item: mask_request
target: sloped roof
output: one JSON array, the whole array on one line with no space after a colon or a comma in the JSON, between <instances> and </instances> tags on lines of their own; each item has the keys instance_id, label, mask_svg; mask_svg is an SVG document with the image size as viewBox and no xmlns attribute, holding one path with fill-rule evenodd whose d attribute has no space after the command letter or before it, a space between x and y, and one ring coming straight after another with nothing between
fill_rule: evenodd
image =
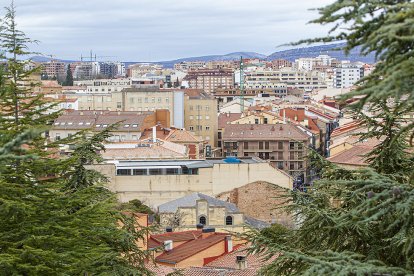
<instances>
[{"instance_id":1,"label":"sloped roof","mask_svg":"<svg viewBox=\"0 0 414 276\"><path fill-rule=\"evenodd\" d=\"M355 146L351 148L326 159L330 161L330 162L335 163L348 165L361 166L367 166L366 157L363 156L367 154L373 149L372 147L360 146Z\"/></svg>"},{"instance_id":2,"label":"sloped roof","mask_svg":"<svg viewBox=\"0 0 414 276\"><path fill-rule=\"evenodd\" d=\"M195 239L187 242L174 248L170 251L167 251L157 257L156 256L156 261L162 263L175 264L188 258L218 243L223 241L228 234L222 233L215 233L205 238Z\"/></svg>"},{"instance_id":3,"label":"sloped roof","mask_svg":"<svg viewBox=\"0 0 414 276\"><path fill-rule=\"evenodd\" d=\"M173 129L175 130L171 130L169 134L165 139L165 140L173 142L181 142L198 143L202 142L201 140L197 138L192 134L189 131L180 129Z\"/></svg>"},{"instance_id":4,"label":"sloped roof","mask_svg":"<svg viewBox=\"0 0 414 276\"><path fill-rule=\"evenodd\" d=\"M290 124L231 124L226 126L223 136L223 140L229 140L234 139L239 140L255 140L259 139L264 140L264 139L271 140L289 139L296 140L304 140L310 138L307 134L295 126Z\"/></svg>"},{"instance_id":5,"label":"sloped roof","mask_svg":"<svg viewBox=\"0 0 414 276\"><path fill-rule=\"evenodd\" d=\"M247 266L246 271L251 270L256 272L262 267L267 264L272 263L277 256L275 256L269 260L265 261L259 254L247 254L246 250L249 248L249 245L242 245L232 252L226 254L207 264L206 267L216 268L231 269L237 269L238 267L236 260L236 256L246 256ZM255 274L246 274L249 275L257 275ZM243 273L239 275L244 275Z\"/></svg>"},{"instance_id":6,"label":"sloped roof","mask_svg":"<svg viewBox=\"0 0 414 276\"><path fill-rule=\"evenodd\" d=\"M163 204L158 207L159 213L172 213L176 212L179 207L192 207L196 206L197 200L206 200L210 206L217 206L224 207L230 212L239 212L239 210L235 204L220 200L213 197L208 196L201 193L193 193L191 194L172 201Z\"/></svg>"},{"instance_id":7,"label":"sloped roof","mask_svg":"<svg viewBox=\"0 0 414 276\"><path fill-rule=\"evenodd\" d=\"M243 113L220 113L218 117L218 128L220 129L224 128L231 122L241 118L242 114Z\"/></svg>"}]
</instances>

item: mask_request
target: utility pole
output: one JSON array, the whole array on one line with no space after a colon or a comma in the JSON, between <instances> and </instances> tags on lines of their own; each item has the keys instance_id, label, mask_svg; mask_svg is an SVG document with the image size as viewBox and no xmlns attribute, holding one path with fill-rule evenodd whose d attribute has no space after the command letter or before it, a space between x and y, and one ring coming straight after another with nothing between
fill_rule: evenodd
<instances>
[{"instance_id":1,"label":"utility pole","mask_svg":"<svg viewBox=\"0 0 414 276\"><path fill-rule=\"evenodd\" d=\"M243 113L244 109L244 84L243 65L243 59L241 55L240 60L240 86L240 99L241 109L241 113Z\"/></svg>"}]
</instances>

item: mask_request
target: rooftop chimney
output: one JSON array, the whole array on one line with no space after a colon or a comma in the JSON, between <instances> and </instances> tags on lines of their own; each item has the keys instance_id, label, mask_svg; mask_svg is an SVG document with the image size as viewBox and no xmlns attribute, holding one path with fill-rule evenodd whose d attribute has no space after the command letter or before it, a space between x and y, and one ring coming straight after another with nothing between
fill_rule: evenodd
<instances>
[{"instance_id":1,"label":"rooftop chimney","mask_svg":"<svg viewBox=\"0 0 414 276\"><path fill-rule=\"evenodd\" d=\"M205 228L203 229L202 230L202 238L206 238L210 236L215 234L215 228Z\"/></svg>"},{"instance_id":2,"label":"rooftop chimney","mask_svg":"<svg viewBox=\"0 0 414 276\"><path fill-rule=\"evenodd\" d=\"M225 249L226 253L232 252L233 250L233 248L232 239L230 235L228 236L226 236L225 239Z\"/></svg>"},{"instance_id":3,"label":"rooftop chimney","mask_svg":"<svg viewBox=\"0 0 414 276\"><path fill-rule=\"evenodd\" d=\"M171 251L173 248L173 241L171 240L168 240L164 241L164 250L167 251Z\"/></svg>"},{"instance_id":4,"label":"rooftop chimney","mask_svg":"<svg viewBox=\"0 0 414 276\"><path fill-rule=\"evenodd\" d=\"M204 226L203 224L197 224L196 227L197 230L203 230Z\"/></svg>"},{"instance_id":5,"label":"rooftop chimney","mask_svg":"<svg viewBox=\"0 0 414 276\"><path fill-rule=\"evenodd\" d=\"M152 129L152 138L154 144L156 141L156 126L153 126Z\"/></svg>"},{"instance_id":6,"label":"rooftop chimney","mask_svg":"<svg viewBox=\"0 0 414 276\"><path fill-rule=\"evenodd\" d=\"M243 256L240 255L236 256L236 262L238 266L238 269L243 270L241 269L246 269L247 267L247 263L246 256Z\"/></svg>"}]
</instances>

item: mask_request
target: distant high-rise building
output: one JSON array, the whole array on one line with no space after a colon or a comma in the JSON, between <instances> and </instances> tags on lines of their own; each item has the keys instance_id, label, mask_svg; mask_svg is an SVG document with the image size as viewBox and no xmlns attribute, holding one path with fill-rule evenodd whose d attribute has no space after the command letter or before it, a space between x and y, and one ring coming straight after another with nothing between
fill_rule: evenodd
<instances>
[{"instance_id":1,"label":"distant high-rise building","mask_svg":"<svg viewBox=\"0 0 414 276\"><path fill-rule=\"evenodd\" d=\"M351 87L364 76L364 69L363 64L362 64L358 62L354 63L343 63L336 68L335 69L335 75L334 86L337 88L347 88Z\"/></svg>"}]
</instances>

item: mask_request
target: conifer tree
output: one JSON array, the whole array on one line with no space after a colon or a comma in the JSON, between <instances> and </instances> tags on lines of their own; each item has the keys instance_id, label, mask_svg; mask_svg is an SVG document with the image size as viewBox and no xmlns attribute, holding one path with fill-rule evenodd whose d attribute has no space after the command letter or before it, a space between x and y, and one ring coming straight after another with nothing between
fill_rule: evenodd
<instances>
[{"instance_id":1,"label":"conifer tree","mask_svg":"<svg viewBox=\"0 0 414 276\"><path fill-rule=\"evenodd\" d=\"M263 269L263 275L414 275L414 212L413 153L409 149L413 131L414 122L411 117L413 109L414 89L413 83L414 77L414 32L412 19L414 15L414 2L406 0L376 1L347 1L339 0L319 10L320 18L312 22L322 24L333 24L333 28L327 37L305 40L299 43L346 41L345 52L360 46L362 54L375 53L377 58L376 68L371 74L360 81L358 89L348 94L344 99L360 95L360 100L350 108L369 130L361 135L361 139L376 137L382 141L367 157L370 164L369 168L358 170L348 170L335 166L316 154L312 154L313 166L319 173L320 178L308 192L288 191L285 199L289 204L287 208L296 219L297 227L284 232L279 231L276 239L271 229L263 232L253 232L246 235L253 243L252 251L260 252L267 258L277 257L273 263Z\"/></svg>"},{"instance_id":2,"label":"conifer tree","mask_svg":"<svg viewBox=\"0 0 414 276\"><path fill-rule=\"evenodd\" d=\"M48 142L46 133L49 124L57 114L49 113L50 104L43 100L43 96L34 94L32 89L37 83L31 79L38 69L25 71L23 57L30 53L27 44L31 42L17 27L15 21L15 9L12 2L3 19L0 31L0 48L5 53L0 68L0 231L0 275L149 275L143 264L149 253L138 247L137 242L146 235L146 229L140 230L136 228L134 217L120 212L115 194L104 187L104 177L85 167L101 160L95 149L102 149L102 144L107 136L108 132L98 133L90 139L80 133L74 155L67 159L61 159L58 154L57 144Z\"/></svg>"},{"instance_id":3,"label":"conifer tree","mask_svg":"<svg viewBox=\"0 0 414 276\"><path fill-rule=\"evenodd\" d=\"M66 80L65 78L64 86L73 86L73 77L72 72L70 68L70 66L68 63L67 67Z\"/></svg>"}]
</instances>

